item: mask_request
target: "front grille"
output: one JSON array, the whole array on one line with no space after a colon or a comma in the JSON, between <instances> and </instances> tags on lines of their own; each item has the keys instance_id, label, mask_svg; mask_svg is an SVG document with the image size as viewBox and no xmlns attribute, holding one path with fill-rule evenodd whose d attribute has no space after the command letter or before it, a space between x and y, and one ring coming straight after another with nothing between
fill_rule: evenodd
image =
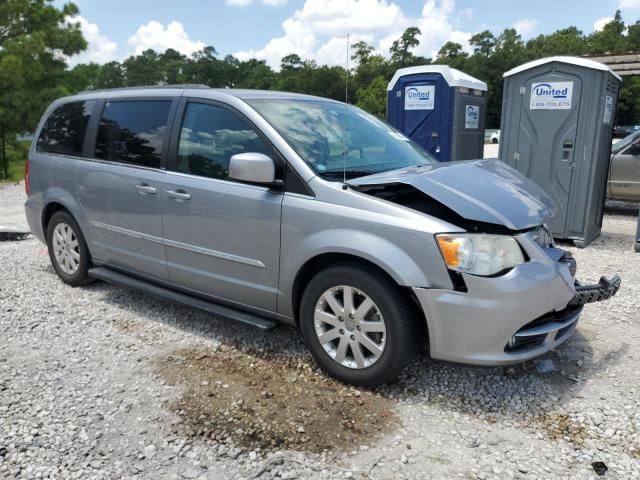
<instances>
[{"instance_id":1,"label":"front grille","mask_svg":"<svg viewBox=\"0 0 640 480\"><path fill-rule=\"evenodd\" d=\"M568 307L563 310L558 312L550 312L530 322L518 330L513 336L504 349L506 353L513 353L535 348L541 346L549 335L554 340L559 340L568 335L575 325L578 318L576 315L581 311L581 307Z\"/></svg>"},{"instance_id":2,"label":"front grille","mask_svg":"<svg viewBox=\"0 0 640 480\"><path fill-rule=\"evenodd\" d=\"M573 307L568 307L560 311L556 311L550 312L530 322L521 328L517 333L524 331L529 330L535 327L542 326L548 324L555 323L553 322L561 323L569 317L574 313L580 309Z\"/></svg>"},{"instance_id":3,"label":"front grille","mask_svg":"<svg viewBox=\"0 0 640 480\"><path fill-rule=\"evenodd\" d=\"M555 340L559 340L562 338L572 330L574 326L574 323L573 323L561 329L556 333Z\"/></svg>"},{"instance_id":4,"label":"front grille","mask_svg":"<svg viewBox=\"0 0 640 480\"><path fill-rule=\"evenodd\" d=\"M505 348L505 352L512 353L525 350L531 348L535 348L543 344L547 334L541 334L537 335L528 337L515 337Z\"/></svg>"}]
</instances>

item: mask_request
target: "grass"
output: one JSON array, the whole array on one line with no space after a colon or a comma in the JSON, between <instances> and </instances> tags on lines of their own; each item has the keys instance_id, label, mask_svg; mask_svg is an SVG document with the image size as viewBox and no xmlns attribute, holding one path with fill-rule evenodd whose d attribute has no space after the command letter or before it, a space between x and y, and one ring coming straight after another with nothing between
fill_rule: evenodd
<instances>
[{"instance_id":1,"label":"grass","mask_svg":"<svg viewBox=\"0 0 640 480\"><path fill-rule=\"evenodd\" d=\"M0 180L14 182L20 181L24 179L25 165L31 141L18 141L16 142L7 144L6 153L9 161L8 178L3 178L3 171L0 170Z\"/></svg>"},{"instance_id":2,"label":"grass","mask_svg":"<svg viewBox=\"0 0 640 480\"><path fill-rule=\"evenodd\" d=\"M9 168L9 176L8 180L17 182L24 180L25 174L25 169L26 157L23 159L14 161L10 163Z\"/></svg>"}]
</instances>

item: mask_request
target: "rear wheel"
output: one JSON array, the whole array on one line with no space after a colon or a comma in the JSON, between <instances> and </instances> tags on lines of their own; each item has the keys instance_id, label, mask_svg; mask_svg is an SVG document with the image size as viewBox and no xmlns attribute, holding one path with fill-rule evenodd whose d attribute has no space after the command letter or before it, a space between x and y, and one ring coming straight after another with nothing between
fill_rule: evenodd
<instances>
[{"instance_id":1,"label":"rear wheel","mask_svg":"<svg viewBox=\"0 0 640 480\"><path fill-rule=\"evenodd\" d=\"M365 386L372 386L386 382L397 376L413 357L419 344L421 330L407 295L394 283L375 269L352 265L332 267L317 274L310 282L303 295L300 312L300 325L303 336L314 357L326 372L344 382Z\"/></svg>"},{"instance_id":2,"label":"rear wheel","mask_svg":"<svg viewBox=\"0 0 640 480\"><path fill-rule=\"evenodd\" d=\"M88 270L90 263L89 254L84 237L75 219L67 211L57 211L51 218L47 227L47 243L50 259L57 274L64 282L72 286L78 286L88 281Z\"/></svg>"}]
</instances>

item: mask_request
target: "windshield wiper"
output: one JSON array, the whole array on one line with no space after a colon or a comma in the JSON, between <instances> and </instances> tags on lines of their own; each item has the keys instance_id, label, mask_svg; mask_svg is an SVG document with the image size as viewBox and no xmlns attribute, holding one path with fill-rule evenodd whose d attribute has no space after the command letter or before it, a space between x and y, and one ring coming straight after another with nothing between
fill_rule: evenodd
<instances>
[{"instance_id":1,"label":"windshield wiper","mask_svg":"<svg viewBox=\"0 0 640 480\"><path fill-rule=\"evenodd\" d=\"M319 175L324 177L331 178L335 178L340 179L344 177L351 179L355 178L374 174L379 172L368 170L346 170L346 172L342 170L333 170L327 171L319 172Z\"/></svg>"}]
</instances>

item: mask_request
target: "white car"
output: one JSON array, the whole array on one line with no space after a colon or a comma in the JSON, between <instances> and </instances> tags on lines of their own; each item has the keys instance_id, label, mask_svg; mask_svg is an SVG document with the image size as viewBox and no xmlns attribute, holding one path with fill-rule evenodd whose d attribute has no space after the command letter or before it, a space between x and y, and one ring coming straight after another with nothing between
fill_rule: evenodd
<instances>
[{"instance_id":1,"label":"white car","mask_svg":"<svg viewBox=\"0 0 640 480\"><path fill-rule=\"evenodd\" d=\"M496 130L498 131L494 131L490 136L490 142L493 144L498 144L500 141L500 130Z\"/></svg>"}]
</instances>

